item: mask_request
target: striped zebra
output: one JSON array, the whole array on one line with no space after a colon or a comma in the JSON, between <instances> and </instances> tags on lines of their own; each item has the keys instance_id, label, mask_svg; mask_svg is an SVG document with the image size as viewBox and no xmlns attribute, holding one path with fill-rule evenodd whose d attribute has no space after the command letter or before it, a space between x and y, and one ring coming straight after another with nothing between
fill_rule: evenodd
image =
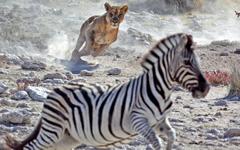
<instances>
[{"instance_id":1,"label":"striped zebra","mask_svg":"<svg viewBox=\"0 0 240 150\"><path fill-rule=\"evenodd\" d=\"M143 68L143 72L137 77L123 84L112 87L105 87L100 85L88 84L65 86L53 89L52 93L48 95L43 107L41 119L35 129L30 136L20 143L10 136L5 137L7 146L15 150L64 150L71 149L81 144L85 144L99 148L107 148L118 147L133 140L138 135L142 136L151 144L154 149L158 150L162 148L161 139L157 136L161 133L166 134L168 138L166 149L171 150L175 137L175 132L166 116L170 110L173 102L169 97L172 92L174 87L178 84L192 92L192 96L196 98L201 98L206 96L209 90L209 86L199 68L194 51L194 44L191 35L181 33L169 36L163 39L154 46L145 56L141 64Z\"/></svg>"}]
</instances>

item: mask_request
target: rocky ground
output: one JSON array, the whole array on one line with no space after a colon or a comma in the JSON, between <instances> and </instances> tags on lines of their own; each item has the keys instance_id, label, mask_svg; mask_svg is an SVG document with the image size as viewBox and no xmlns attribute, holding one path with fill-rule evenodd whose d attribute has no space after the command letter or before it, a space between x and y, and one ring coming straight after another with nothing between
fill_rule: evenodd
<instances>
[{"instance_id":1,"label":"rocky ground","mask_svg":"<svg viewBox=\"0 0 240 150\"><path fill-rule=\"evenodd\" d=\"M173 33L174 24L179 24L177 31L192 33L194 39L205 41L210 44L198 45L196 49L196 53L200 61L200 66L203 71L207 71L220 70L230 72L234 63L240 65L240 42L230 38L232 34L226 34L226 40L216 41L214 36L207 30L210 26L218 33L218 28L222 23L220 19L224 19L225 12L218 16L219 20L211 22L213 14L209 15L194 15L189 14L185 16L158 16L154 14L146 12L136 12L130 9L126 17L126 21L121 27L117 41L101 56L95 58L87 57L85 59L91 62L98 63L98 67L85 71L90 67L80 66L70 67L67 60L71 50L75 46L75 42L79 32L79 25L91 14L98 14L102 13L103 2L97 3L100 0L79 1L71 0L67 1L45 0L29 1L26 4L24 0L14 1L1 0L0 5L0 100L0 142L4 142L2 138L6 133L11 134L21 140L31 133L39 118L43 103L47 94L52 88L66 84L81 82L91 83L108 84L114 85L125 82L141 73L140 61L143 56L151 47L157 39L155 35L162 37L167 34ZM177 139L173 149L180 150L235 150L240 149L240 137L232 136L229 133L240 126L239 97L227 97L229 86L211 86L211 89L207 97L203 99L193 99L190 93L181 89L175 91L171 97L174 101L173 109L170 115L171 123L176 130L177 134ZM150 149L149 145L139 137L136 141L124 146L124 149L134 150L137 149ZM220 28L227 32L234 32L239 33L239 29L234 28L234 24ZM234 18L229 19L235 23L239 21ZM81 149L94 149L89 147L82 147ZM179 18L184 21L181 23ZM220 37L217 33L216 37ZM74 74L70 71L74 70Z\"/></svg>"},{"instance_id":2,"label":"rocky ground","mask_svg":"<svg viewBox=\"0 0 240 150\"><path fill-rule=\"evenodd\" d=\"M105 55L95 58L87 57L88 61L98 62L99 66L96 70L88 71L82 71L77 74L73 74L63 65L56 63L46 63L46 60L26 58L13 55L3 55L0 57L5 58L5 63L3 63L0 73L1 82L0 87L0 135L1 137L8 133L12 134L20 139L24 138L31 132L39 117L44 99L51 88L65 84L76 82L81 82L107 84L116 84L128 81L129 78L136 76L141 72L140 62L143 54L130 55L131 51L123 50L109 49ZM170 115L171 122L177 133L177 141L173 148L179 150L205 149L234 150L239 149L240 141L240 137L227 137L228 130L239 128L240 122L239 104L240 98L225 98L229 88L226 86L212 86L210 92L206 98L202 99L193 99L190 93L184 90L180 90L173 93L172 98L174 102L173 110ZM207 71L218 69L230 71L232 60L240 63L240 56L238 48L240 44L236 42L218 41L204 46L200 46L195 50L200 59L202 70ZM147 144L139 138L138 140L124 147L128 149L145 149ZM24 87L24 83L29 83L29 86ZM86 150L91 148L82 148Z\"/></svg>"}]
</instances>

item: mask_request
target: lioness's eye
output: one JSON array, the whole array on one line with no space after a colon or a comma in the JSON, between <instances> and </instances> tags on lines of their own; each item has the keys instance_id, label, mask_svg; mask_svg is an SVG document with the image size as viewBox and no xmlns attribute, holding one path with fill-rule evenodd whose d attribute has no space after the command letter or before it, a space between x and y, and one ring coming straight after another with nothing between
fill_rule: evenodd
<instances>
[{"instance_id":1,"label":"lioness's eye","mask_svg":"<svg viewBox=\"0 0 240 150\"><path fill-rule=\"evenodd\" d=\"M124 14L119 14L119 18L120 17Z\"/></svg>"},{"instance_id":2,"label":"lioness's eye","mask_svg":"<svg viewBox=\"0 0 240 150\"><path fill-rule=\"evenodd\" d=\"M112 13L109 14L111 18L113 15Z\"/></svg>"}]
</instances>

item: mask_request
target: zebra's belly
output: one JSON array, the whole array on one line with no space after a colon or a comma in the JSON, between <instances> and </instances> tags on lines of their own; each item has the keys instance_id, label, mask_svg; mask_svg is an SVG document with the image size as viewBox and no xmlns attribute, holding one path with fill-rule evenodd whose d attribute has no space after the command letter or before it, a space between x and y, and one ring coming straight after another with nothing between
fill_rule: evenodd
<instances>
[{"instance_id":1,"label":"zebra's belly","mask_svg":"<svg viewBox=\"0 0 240 150\"><path fill-rule=\"evenodd\" d=\"M123 144L129 143L136 135L136 134L133 130L132 132L130 120L127 115L122 120L117 116L113 116L112 120L109 120L108 117L104 117L100 119L94 113L92 118L87 115L86 113L85 117L89 117L90 118L84 118L83 122L82 123L80 118L75 118L75 126L74 123L71 126L70 133L79 143L89 145L96 147L114 147L119 146Z\"/></svg>"}]
</instances>

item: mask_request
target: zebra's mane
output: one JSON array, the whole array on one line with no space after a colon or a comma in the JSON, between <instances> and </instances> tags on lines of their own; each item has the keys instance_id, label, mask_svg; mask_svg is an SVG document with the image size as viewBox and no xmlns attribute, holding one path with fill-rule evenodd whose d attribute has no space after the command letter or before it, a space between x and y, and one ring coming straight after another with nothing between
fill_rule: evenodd
<instances>
[{"instance_id":1,"label":"zebra's mane","mask_svg":"<svg viewBox=\"0 0 240 150\"><path fill-rule=\"evenodd\" d=\"M141 64L142 67L147 70L151 69L153 65L163 59L166 55L168 53L171 51L178 49L182 49L185 47L191 49L192 41L192 37L193 36L182 33L177 33L179 34L175 34L162 39L152 48L149 51L143 58Z\"/></svg>"}]
</instances>

